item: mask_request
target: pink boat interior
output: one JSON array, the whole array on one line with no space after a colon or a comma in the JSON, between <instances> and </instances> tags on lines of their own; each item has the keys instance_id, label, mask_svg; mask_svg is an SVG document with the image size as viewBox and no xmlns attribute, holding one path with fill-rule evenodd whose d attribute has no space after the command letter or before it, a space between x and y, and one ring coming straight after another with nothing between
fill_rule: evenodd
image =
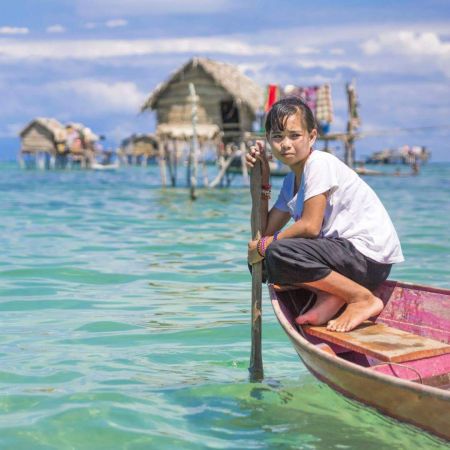
<instances>
[{"instance_id":1,"label":"pink boat interior","mask_svg":"<svg viewBox=\"0 0 450 450\"><path fill-rule=\"evenodd\" d=\"M429 351L417 352L413 358L400 363L378 360L362 349L355 350L338 344L335 341L317 337L308 333L306 328L301 330L294 320L303 310L308 301L313 305L311 292L303 289L287 289L272 287L270 294L278 300L280 308L288 322L308 341L322 350L359 365L373 371L450 391L450 346L441 346L439 355ZM389 327L446 344L450 344L450 290L415 285L393 281L387 281L375 293L384 301L385 307L379 316L372 321L378 324L383 324Z\"/></svg>"}]
</instances>

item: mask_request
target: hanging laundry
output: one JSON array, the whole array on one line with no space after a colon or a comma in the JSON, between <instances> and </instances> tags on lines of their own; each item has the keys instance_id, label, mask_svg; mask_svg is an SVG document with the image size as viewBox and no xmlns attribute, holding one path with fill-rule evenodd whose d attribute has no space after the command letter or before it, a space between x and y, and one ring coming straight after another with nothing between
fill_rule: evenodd
<instances>
[{"instance_id":1,"label":"hanging laundry","mask_svg":"<svg viewBox=\"0 0 450 450\"><path fill-rule=\"evenodd\" d=\"M325 84L320 86L317 92L316 117L316 121L330 123L333 121L333 114L331 92L331 88L329 84Z\"/></svg>"},{"instance_id":2,"label":"hanging laundry","mask_svg":"<svg viewBox=\"0 0 450 450\"><path fill-rule=\"evenodd\" d=\"M331 87L328 83L320 86L315 86L303 87L291 85L284 86L283 97L292 96L296 96L301 97L314 113L317 122L319 126L319 130L320 134L327 134L330 128L330 124L333 120L333 113L331 91Z\"/></svg>"},{"instance_id":3,"label":"hanging laundry","mask_svg":"<svg viewBox=\"0 0 450 450\"><path fill-rule=\"evenodd\" d=\"M267 88L265 106L264 105L264 110L265 112L269 111L273 104L280 98L280 94L278 85L273 84L269 84Z\"/></svg>"},{"instance_id":4,"label":"hanging laundry","mask_svg":"<svg viewBox=\"0 0 450 450\"><path fill-rule=\"evenodd\" d=\"M317 97L317 92L319 88L318 86L306 87L302 87L291 85L287 85L284 89L283 93L283 97L290 96L297 96L302 98L314 113L316 111Z\"/></svg>"}]
</instances>

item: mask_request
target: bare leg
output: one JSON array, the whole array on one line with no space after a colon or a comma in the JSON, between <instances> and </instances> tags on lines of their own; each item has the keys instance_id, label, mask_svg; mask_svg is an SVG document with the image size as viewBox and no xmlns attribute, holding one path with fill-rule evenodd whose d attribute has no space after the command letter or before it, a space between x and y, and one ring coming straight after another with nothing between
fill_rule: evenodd
<instances>
[{"instance_id":1,"label":"bare leg","mask_svg":"<svg viewBox=\"0 0 450 450\"><path fill-rule=\"evenodd\" d=\"M332 331L345 332L350 331L369 318L379 314L382 310L384 306L383 302L379 298L375 296L367 289L346 277L334 271L332 271L329 275L322 279L314 282L302 283L302 286L315 288L343 299L347 304L345 311L336 319L329 322L327 328Z\"/></svg>"},{"instance_id":2,"label":"bare leg","mask_svg":"<svg viewBox=\"0 0 450 450\"><path fill-rule=\"evenodd\" d=\"M334 295L324 292L318 292L316 302L314 306L304 314L298 316L295 320L297 324L301 325L306 324L317 325L321 325L325 323L333 317L345 303L343 299Z\"/></svg>"}]
</instances>

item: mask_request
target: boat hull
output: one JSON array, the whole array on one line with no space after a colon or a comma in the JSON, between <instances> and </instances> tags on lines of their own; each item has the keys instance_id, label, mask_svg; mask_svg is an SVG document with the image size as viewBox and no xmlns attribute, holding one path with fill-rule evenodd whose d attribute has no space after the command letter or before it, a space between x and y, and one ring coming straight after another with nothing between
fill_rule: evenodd
<instances>
[{"instance_id":1,"label":"boat hull","mask_svg":"<svg viewBox=\"0 0 450 450\"><path fill-rule=\"evenodd\" d=\"M444 439L450 440L450 392L445 390L425 385L377 372L370 369L348 361L325 351L318 346L311 343L298 332L287 317L275 290L270 288L272 304L277 318L293 344L296 351L308 369L319 379L335 390L346 396L371 406L385 414L397 419L417 426Z\"/></svg>"}]
</instances>

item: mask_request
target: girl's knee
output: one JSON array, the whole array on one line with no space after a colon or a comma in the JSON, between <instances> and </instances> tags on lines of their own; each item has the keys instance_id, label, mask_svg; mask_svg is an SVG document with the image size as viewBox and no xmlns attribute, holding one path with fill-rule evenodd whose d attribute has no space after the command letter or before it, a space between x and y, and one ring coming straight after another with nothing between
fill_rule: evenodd
<instances>
[{"instance_id":1,"label":"girl's knee","mask_svg":"<svg viewBox=\"0 0 450 450\"><path fill-rule=\"evenodd\" d=\"M282 256L284 252L283 253L283 249L285 246L285 242L284 244L282 240L278 241L273 241L267 248L265 252L265 260L267 265L270 266L276 264L283 258Z\"/></svg>"}]
</instances>

